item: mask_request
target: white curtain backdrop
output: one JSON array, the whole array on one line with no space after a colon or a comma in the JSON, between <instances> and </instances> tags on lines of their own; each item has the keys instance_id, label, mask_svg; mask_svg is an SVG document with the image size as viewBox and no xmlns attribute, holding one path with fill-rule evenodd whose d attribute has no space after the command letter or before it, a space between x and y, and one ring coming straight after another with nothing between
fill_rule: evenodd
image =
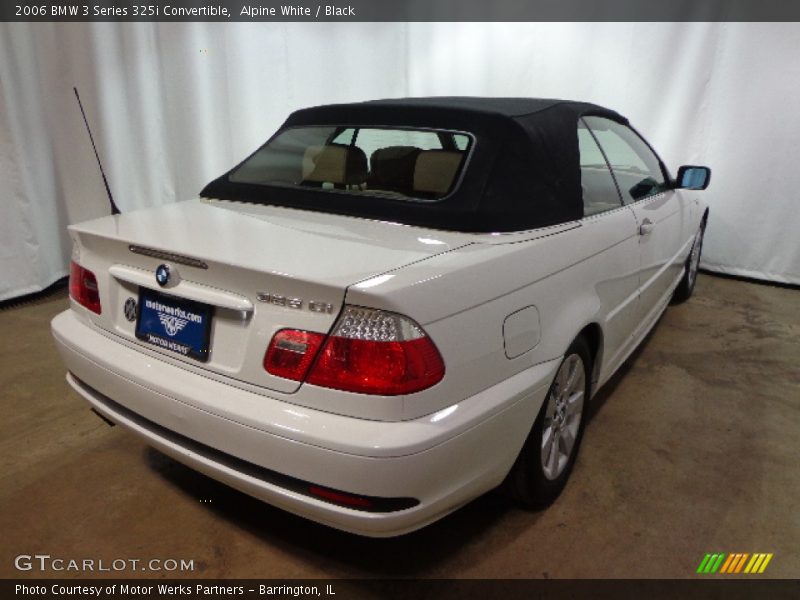
<instances>
[{"instance_id":1,"label":"white curtain backdrop","mask_svg":"<svg viewBox=\"0 0 800 600\"><path fill-rule=\"evenodd\" d=\"M67 273L70 250L65 225L109 213L105 192L71 87L78 86L117 205L125 212L196 196L203 185L243 158L269 136L292 109L315 104L412 95L472 95L561 97L593 101L621 111L654 144L673 171L682 163L709 164L713 169L712 185L707 194L712 210L702 265L707 269L800 285L800 219L795 205L800 179L796 165L800 141L800 24L620 24L608 23L528 24L422 24L136 23L0 24L0 31L0 301L42 289Z\"/></svg>"}]
</instances>

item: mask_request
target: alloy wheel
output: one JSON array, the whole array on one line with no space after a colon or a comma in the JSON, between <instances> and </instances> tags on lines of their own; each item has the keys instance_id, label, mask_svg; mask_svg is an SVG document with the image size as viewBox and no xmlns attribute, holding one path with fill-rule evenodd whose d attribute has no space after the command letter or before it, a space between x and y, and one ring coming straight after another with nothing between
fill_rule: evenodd
<instances>
[{"instance_id":1,"label":"alloy wheel","mask_svg":"<svg viewBox=\"0 0 800 600\"><path fill-rule=\"evenodd\" d=\"M562 362L548 397L542 432L541 461L543 471L547 479L554 480L561 474L567 465L573 452L580 427L584 402L586 378L584 362L578 354L571 354Z\"/></svg>"}]
</instances>

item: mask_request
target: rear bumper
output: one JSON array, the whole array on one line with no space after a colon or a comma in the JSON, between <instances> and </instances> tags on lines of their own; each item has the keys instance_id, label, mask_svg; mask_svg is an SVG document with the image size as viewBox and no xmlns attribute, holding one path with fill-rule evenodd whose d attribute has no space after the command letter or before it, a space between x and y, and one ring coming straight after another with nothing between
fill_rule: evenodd
<instances>
[{"instance_id":1,"label":"rear bumper","mask_svg":"<svg viewBox=\"0 0 800 600\"><path fill-rule=\"evenodd\" d=\"M538 365L434 415L403 422L368 421L310 409L209 379L145 355L97 330L72 309L53 318L52 331L68 370L68 383L102 415L140 435L152 446L195 469L259 499L305 517L344 530L368 536L393 536L414 530L440 518L501 482L513 463L544 398L558 361ZM414 507L388 512L370 512L335 505L307 495L258 473L260 468L294 479L358 495L385 498L413 498L419 501Z\"/></svg>"}]
</instances>

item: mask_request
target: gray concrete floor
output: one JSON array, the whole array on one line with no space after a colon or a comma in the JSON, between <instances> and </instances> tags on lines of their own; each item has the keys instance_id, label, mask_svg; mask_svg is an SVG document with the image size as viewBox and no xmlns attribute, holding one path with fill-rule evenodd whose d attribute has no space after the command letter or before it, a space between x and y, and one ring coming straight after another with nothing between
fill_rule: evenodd
<instances>
[{"instance_id":1,"label":"gray concrete floor","mask_svg":"<svg viewBox=\"0 0 800 600\"><path fill-rule=\"evenodd\" d=\"M118 427L107 428L65 384L63 367L50 339L49 319L68 305L65 293L0 312L0 366L0 577L26 576L13 568L13 556L40 553L67 558L193 558L196 571L185 576L277 578L312 577L691 577L705 552L774 552L766 576L800 578L800 291L701 275L693 298L688 303L670 308L642 347L597 397L572 479L560 499L545 512L529 512L510 505L497 493L489 494L423 531L393 540L371 540L343 534L264 505L169 460Z\"/></svg>"}]
</instances>

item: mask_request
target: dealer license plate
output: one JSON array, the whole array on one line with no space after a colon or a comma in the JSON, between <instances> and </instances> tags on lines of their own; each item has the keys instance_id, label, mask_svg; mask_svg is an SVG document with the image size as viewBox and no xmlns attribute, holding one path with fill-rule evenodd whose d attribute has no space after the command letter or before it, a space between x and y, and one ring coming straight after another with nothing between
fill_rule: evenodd
<instances>
[{"instance_id":1,"label":"dealer license plate","mask_svg":"<svg viewBox=\"0 0 800 600\"><path fill-rule=\"evenodd\" d=\"M140 288L138 313L135 333L137 338L164 349L204 362L208 361L213 306L160 293L146 288Z\"/></svg>"}]
</instances>

